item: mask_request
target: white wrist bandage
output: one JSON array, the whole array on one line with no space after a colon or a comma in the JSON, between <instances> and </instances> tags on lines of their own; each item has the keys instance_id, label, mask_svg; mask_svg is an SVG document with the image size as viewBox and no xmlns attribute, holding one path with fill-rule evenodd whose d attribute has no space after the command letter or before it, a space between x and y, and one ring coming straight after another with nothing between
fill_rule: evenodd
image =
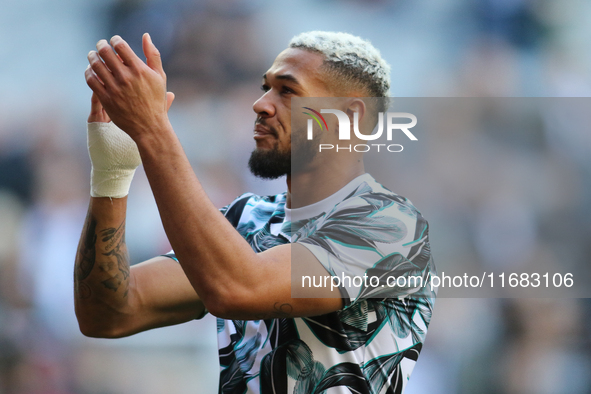
<instances>
[{"instance_id":1,"label":"white wrist bandage","mask_svg":"<svg viewBox=\"0 0 591 394\"><path fill-rule=\"evenodd\" d=\"M142 162L136 143L123 131L112 122L108 123L93 122L87 124L88 136L88 149L92 165L91 180L91 197L98 197L122 198L128 194L132 179L136 169Z\"/></svg>"}]
</instances>

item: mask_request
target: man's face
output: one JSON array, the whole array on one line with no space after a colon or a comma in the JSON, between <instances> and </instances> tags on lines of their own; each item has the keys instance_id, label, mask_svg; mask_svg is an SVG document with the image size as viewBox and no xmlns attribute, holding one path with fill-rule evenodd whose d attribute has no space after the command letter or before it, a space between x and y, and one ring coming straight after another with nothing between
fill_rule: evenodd
<instances>
[{"instance_id":1,"label":"man's face","mask_svg":"<svg viewBox=\"0 0 591 394\"><path fill-rule=\"evenodd\" d=\"M264 75L261 87L264 93L252 106L257 115L254 130L254 138L257 146L250 156L249 165L252 173L263 178L274 179L291 172L291 97L325 97L331 95L323 81L321 67L323 63L323 56L317 53L300 49L288 48L279 54L271 67ZM303 162L307 162L313 158L315 151L309 152L294 152L294 157ZM304 138L304 133L301 135L295 138Z\"/></svg>"}]
</instances>

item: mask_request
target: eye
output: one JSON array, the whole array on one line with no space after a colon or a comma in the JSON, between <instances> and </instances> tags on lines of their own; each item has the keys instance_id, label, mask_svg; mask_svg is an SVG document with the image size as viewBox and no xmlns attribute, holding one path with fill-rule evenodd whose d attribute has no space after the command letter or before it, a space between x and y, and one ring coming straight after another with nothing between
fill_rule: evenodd
<instances>
[{"instance_id":1,"label":"eye","mask_svg":"<svg viewBox=\"0 0 591 394\"><path fill-rule=\"evenodd\" d=\"M293 90L286 86L283 86L282 89L282 93L291 94L296 93Z\"/></svg>"},{"instance_id":2,"label":"eye","mask_svg":"<svg viewBox=\"0 0 591 394\"><path fill-rule=\"evenodd\" d=\"M266 92L270 90L269 86L265 84L262 84L264 85L260 85L262 86L260 87L263 92Z\"/></svg>"}]
</instances>

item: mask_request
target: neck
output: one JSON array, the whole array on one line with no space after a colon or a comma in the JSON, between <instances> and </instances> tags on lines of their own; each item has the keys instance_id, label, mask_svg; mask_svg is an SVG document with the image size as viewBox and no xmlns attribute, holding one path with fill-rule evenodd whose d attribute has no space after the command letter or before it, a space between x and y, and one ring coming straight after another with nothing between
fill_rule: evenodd
<instances>
[{"instance_id":1,"label":"neck","mask_svg":"<svg viewBox=\"0 0 591 394\"><path fill-rule=\"evenodd\" d=\"M329 160L314 166L308 170L287 175L287 185L288 189L286 205L287 208L298 208L312 204L322 200L335 193L346 185L352 180L365 173L364 165L361 155L352 160L350 156L348 160Z\"/></svg>"}]
</instances>

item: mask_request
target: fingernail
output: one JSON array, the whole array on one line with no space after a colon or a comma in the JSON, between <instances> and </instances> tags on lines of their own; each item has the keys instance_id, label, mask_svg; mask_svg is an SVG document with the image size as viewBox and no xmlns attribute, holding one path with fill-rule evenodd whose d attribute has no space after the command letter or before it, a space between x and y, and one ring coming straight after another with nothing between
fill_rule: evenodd
<instances>
[{"instance_id":1,"label":"fingernail","mask_svg":"<svg viewBox=\"0 0 591 394\"><path fill-rule=\"evenodd\" d=\"M123 39L118 35L114 35L111 39L111 42L115 42Z\"/></svg>"}]
</instances>

